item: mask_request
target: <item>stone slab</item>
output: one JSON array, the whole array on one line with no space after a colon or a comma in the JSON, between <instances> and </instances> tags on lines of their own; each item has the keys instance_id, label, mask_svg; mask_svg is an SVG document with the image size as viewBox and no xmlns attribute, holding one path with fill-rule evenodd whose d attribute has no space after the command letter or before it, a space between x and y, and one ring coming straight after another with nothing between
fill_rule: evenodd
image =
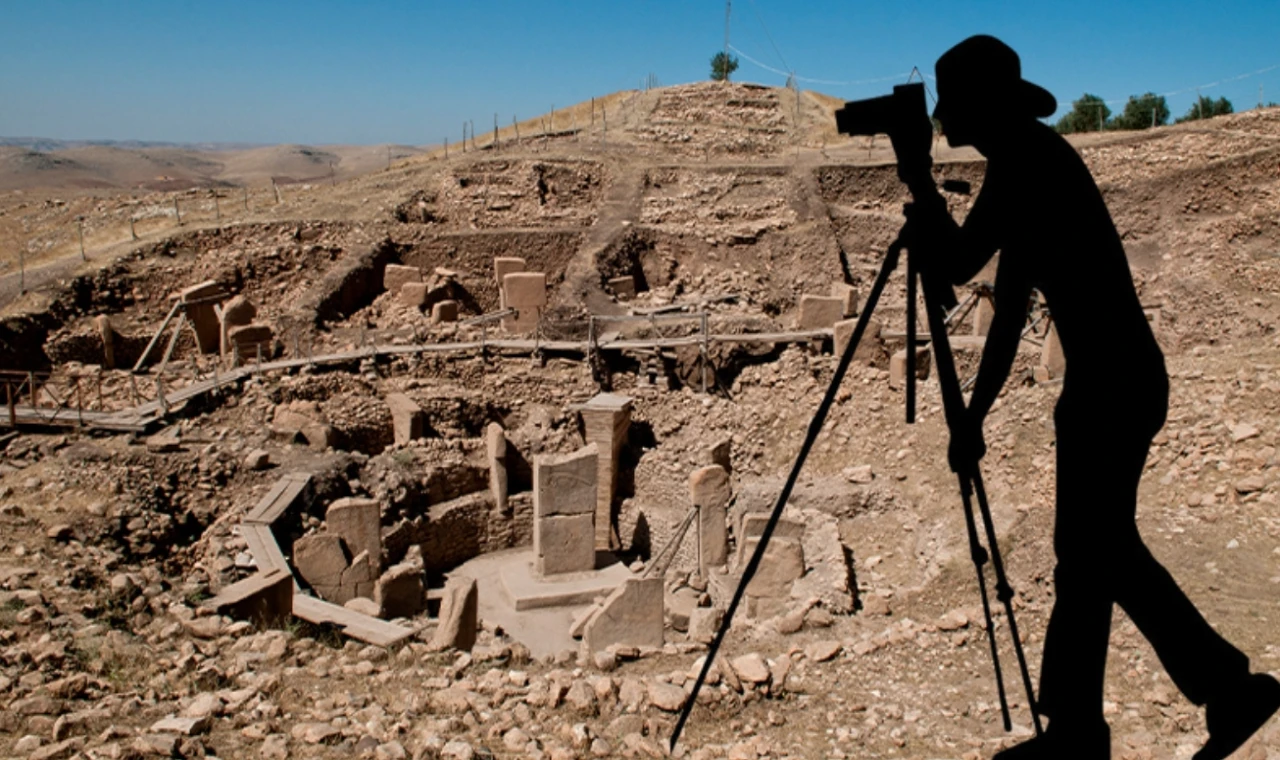
<instances>
[{"instance_id":1,"label":"stone slab","mask_svg":"<svg viewBox=\"0 0 1280 760\"><path fill-rule=\"evenodd\" d=\"M536 558L536 569L540 575L547 576L593 570L595 566L594 514L577 515L536 518L534 526L534 550Z\"/></svg>"},{"instance_id":2,"label":"stone slab","mask_svg":"<svg viewBox=\"0 0 1280 760\"><path fill-rule=\"evenodd\" d=\"M891 356L890 365L890 374L889 383L891 388L898 389L904 387L907 370L907 350L904 348L897 351ZM916 351L916 375L918 379L927 379L931 364L931 354L928 346L917 346Z\"/></svg>"},{"instance_id":3,"label":"stone slab","mask_svg":"<svg viewBox=\"0 0 1280 760\"><path fill-rule=\"evenodd\" d=\"M529 309L540 309L546 306L547 302L546 283L546 274L539 272L516 272L505 275L503 279L503 288L506 307L522 311Z\"/></svg>"},{"instance_id":4,"label":"stone slab","mask_svg":"<svg viewBox=\"0 0 1280 760\"><path fill-rule=\"evenodd\" d=\"M438 324L456 322L459 316L459 305L457 301L448 299L435 303L432 308L432 322Z\"/></svg>"},{"instance_id":5,"label":"stone slab","mask_svg":"<svg viewBox=\"0 0 1280 760\"><path fill-rule=\"evenodd\" d=\"M381 504L373 499L343 498L333 502L326 511L326 522L329 532L341 537L353 555L357 555L362 552L368 552L375 573L380 569L382 549L381 540Z\"/></svg>"},{"instance_id":6,"label":"stone slab","mask_svg":"<svg viewBox=\"0 0 1280 760\"><path fill-rule=\"evenodd\" d=\"M398 294L402 291L403 285L408 282L422 282L422 271L416 267L388 263L385 268L383 274L383 286L386 291Z\"/></svg>"},{"instance_id":7,"label":"stone slab","mask_svg":"<svg viewBox=\"0 0 1280 760\"><path fill-rule=\"evenodd\" d=\"M410 281L404 283L399 290L399 297L402 304L410 308L422 309L427 305L429 298L429 284L419 281Z\"/></svg>"},{"instance_id":8,"label":"stone slab","mask_svg":"<svg viewBox=\"0 0 1280 760\"><path fill-rule=\"evenodd\" d=\"M525 272L527 264L525 259L516 257L495 257L494 264L495 279L500 289L505 287L504 279L508 274Z\"/></svg>"},{"instance_id":9,"label":"stone slab","mask_svg":"<svg viewBox=\"0 0 1280 760\"><path fill-rule=\"evenodd\" d=\"M425 598L422 568L414 565L403 563L391 567L379 577L375 585L373 597L379 608L381 617L386 619L414 617L425 608Z\"/></svg>"},{"instance_id":10,"label":"stone slab","mask_svg":"<svg viewBox=\"0 0 1280 760\"><path fill-rule=\"evenodd\" d=\"M858 291L854 286L844 283L833 283L829 294L833 297L841 299L842 303L842 316L847 318L857 314L859 303L859 296Z\"/></svg>"},{"instance_id":11,"label":"stone slab","mask_svg":"<svg viewBox=\"0 0 1280 760\"><path fill-rule=\"evenodd\" d=\"M536 520L558 516L594 515L597 504L599 447L593 443L571 454L565 455L540 455L534 457L533 468L534 511Z\"/></svg>"},{"instance_id":12,"label":"stone slab","mask_svg":"<svg viewBox=\"0 0 1280 760\"><path fill-rule=\"evenodd\" d=\"M625 581L607 597L597 612L588 620L583 629L583 645L589 653L604 651L609 646L618 644L642 647L662 647L664 640L664 609L663 604L664 582L661 577L648 578L632 578Z\"/></svg>"},{"instance_id":13,"label":"stone slab","mask_svg":"<svg viewBox=\"0 0 1280 760\"><path fill-rule=\"evenodd\" d=\"M514 557L499 570L503 590L518 611L589 604L598 598L606 596L624 581L635 576L626 566L618 562L612 562L597 570L548 578L540 578L535 574L531 555L525 552Z\"/></svg>"},{"instance_id":14,"label":"stone slab","mask_svg":"<svg viewBox=\"0 0 1280 760\"><path fill-rule=\"evenodd\" d=\"M799 312L796 329L803 330L831 328L845 317L844 308L844 302L842 298L806 294L801 296L799 303Z\"/></svg>"},{"instance_id":15,"label":"stone slab","mask_svg":"<svg viewBox=\"0 0 1280 760\"><path fill-rule=\"evenodd\" d=\"M343 595L340 590L343 582L343 575L350 565L341 537L333 533L318 533L301 537L293 544L293 563L297 573L316 593L327 600L342 603L339 599Z\"/></svg>"},{"instance_id":16,"label":"stone slab","mask_svg":"<svg viewBox=\"0 0 1280 760\"><path fill-rule=\"evenodd\" d=\"M478 621L478 584L473 578L459 576L451 578L446 582L441 602L438 626L429 645L430 649L438 651L451 648L469 652L476 644Z\"/></svg>"},{"instance_id":17,"label":"stone slab","mask_svg":"<svg viewBox=\"0 0 1280 760\"><path fill-rule=\"evenodd\" d=\"M607 282L609 288L619 299L626 300L632 299L636 296L637 292L635 280L633 276L621 276L619 277L610 278Z\"/></svg>"}]
</instances>

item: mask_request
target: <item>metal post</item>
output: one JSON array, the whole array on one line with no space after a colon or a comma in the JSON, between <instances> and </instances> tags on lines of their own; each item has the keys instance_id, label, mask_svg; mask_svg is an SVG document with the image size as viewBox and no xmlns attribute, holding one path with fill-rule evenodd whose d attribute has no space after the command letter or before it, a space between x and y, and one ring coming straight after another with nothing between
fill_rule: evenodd
<instances>
[{"instance_id":1,"label":"metal post","mask_svg":"<svg viewBox=\"0 0 1280 760\"><path fill-rule=\"evenodd\" d=\"M131 239L135 241L138 239L135 228L135 217L130 217L129 223L130 227Z\"/></svg>"},{"instance_id":2,"label":"metal post","mask_svg":"<svg viewBox=\"0 0 1280 760\"><path fill-rule=\"evenodd\" d=\"M79 243L80 252L82 257L82 260L87 261L84 245L83 224L83 217L78 215L77 219Z\"/></svg>"},{"instance_id":3,"label":"metal post","mask_svg":"<svg viewBox=\"0 0 1280 760\"><path fill-rule=\"evenodd\" d=\"M177 220L177 224L181 225L182 223L178 198L174 196L173 203Z\"/></svg>"},{"instance_id":4,"label":"metal post","mask_svg":"<svg viewBox=\"0 0 1280 760\"><path fill-rule=\"evenodd\" d=\"M38 395L34 372L28 372L28 381L31 399L31 404L33 408L38 408Z\"/></svg>"},{"instance_id":5,"label":"metal post","mask_svg":"<svg viewBox=\"0 0 1280 760\"><path fill-rule=\"evenodd\" d=\"M707 394L707 365L709 360L708 355L708 315L704 312L701 317L701 324L702 340L700 349L701 351L701 389L703 394Z\"/></svg>"},{"instance_id":6,"label":"metal post","mask_svg":"<svg viewBox=\"0 0 1280 760\"><path fill-rule=\"evenodd\" d=\"M10 380L6 378L5 383L6 393L6 397L10 427L17 428L16 410L16 406L13 392L13 388Z\"/></svg>"},{"instance_id":7,"label":"metal post","mask_svg":"<svg viewBox=\"0 0 1280 760\"><path fill-rule=\"evenodd\" d=\"M726 0L725 28L724 57L723 63L724 67L724 82L729 83L729 65L730 29L731 7L731 0Z\"/></svg>"}]
</instances>

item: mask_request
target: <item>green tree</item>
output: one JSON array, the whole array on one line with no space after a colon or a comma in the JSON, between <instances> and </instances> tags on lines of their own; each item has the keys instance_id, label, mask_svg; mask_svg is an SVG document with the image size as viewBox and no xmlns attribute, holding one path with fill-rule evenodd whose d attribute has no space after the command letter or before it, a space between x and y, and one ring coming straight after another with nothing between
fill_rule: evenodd
<instances>
[{"instance_id":1,"label":"green tree","mask_svg":"<svg viewBox=\"0 0 1280 760\"><path fill-rule=\"evenodd\" d=\"M1122 113L1111 120L1109 127L1120 130L1139 130L1167 124L1170 117L1170 112L1165 97L1149 92L1139 96L1130 96Z\"/></svg>"},{"instance_id":2,"label":"green tree","mask_svg":"<svg viewBox=\"0 0 1280 760\"><path fill-rule=\"evenodd\" d=\"M1058 132L1065 134L1083 132L1100 131L1111 114L1111 110L1099 96L1087 93L1072 103L1073 108L1058 121L1055 127Z\"/></svg>"},{"instance_id":3,"label":"green tree","mask_svg":"<svg viewBox=\"0 0 1280 760\"><path fill-rule=\"evenodd\" d=\"M737 70L739 63L735 57L727 55L724 51L716 53L711 60L711 79L714 81L728 81L732 73Z\"/></svg>"},{"instance_id":4,"label":"green tree","mask_svg":"<svg viewBox=\"0 0 1280 760\"><path fill-rule=\"evenodd\" d=\"M1217 116L1230 114L1234 112L1233 104L1223 96L1216 100L1200 95L1189 109L1185 115L1177 119L1177 123L1210 118Z\"/></svg>"}]
</instances>

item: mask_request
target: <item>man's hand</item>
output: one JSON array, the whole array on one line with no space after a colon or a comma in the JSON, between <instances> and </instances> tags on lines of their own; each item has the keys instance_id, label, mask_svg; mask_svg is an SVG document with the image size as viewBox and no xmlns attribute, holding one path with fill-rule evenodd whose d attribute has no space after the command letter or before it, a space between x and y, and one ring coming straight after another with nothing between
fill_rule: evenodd
<instances>
[{"instance_id":1,"label":"man's hand","mask_svg":"<svg viewBox=\"0 0 1280 760\"><path fill-rule=\"evenodd\" d=\"M982 430L983 419L966 410L960 422L952 429L949 450L949 462L952 470L961 475L967 475L976 470L978 463L987 452Z\"/></svg>"}]
</instances>

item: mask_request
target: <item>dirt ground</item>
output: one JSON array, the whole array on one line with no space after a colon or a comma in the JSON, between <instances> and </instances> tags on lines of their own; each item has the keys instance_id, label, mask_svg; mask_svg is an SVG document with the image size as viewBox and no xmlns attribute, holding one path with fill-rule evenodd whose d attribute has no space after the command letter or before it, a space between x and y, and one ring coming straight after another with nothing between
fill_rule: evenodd
<instances>
[{"instance_id":1,"label":"dirt ground","mask_svg":"<svg viewBox=\"0 0 1280 760\"><path fill-rule=\"evenodd\" d=\"M707 646L695 633L668 626L665 646L598 659L568 651L540 659L489 623L470 652L432 651L437 609L402 622L422 630L405 644L384 650L302 622L268 631L206 614L198 603L255 569L238 523L284 473L312 472L319 505L280 532L285 544L320 527L324 500L356 495L380 501L384 536L418 535L428 547L444 505L488 487L483 435L493 421L526 459L584 445L575 407L605 388L635 399L616 520L625 560L649 562L690 508L688 479L717 441L730 441L734 515L771 508L837 361L830 348L800 342L668 349L665 354L538 349L372 357L259 374L174 408L155 423L176 446L148 446L148 434L0 427L0 755L19 757L660 757ZM346 179L243 192L56 190L0 193L0 249L32 251L24 295L12 267L0 273L0 369L50 372L52 389L86 376L102 383L89 408L116 413L210 375L214 361L184 333L165 372L106 370L94 317L108 314L129 365L160 327L175 291L210 279L249 299L277 337L272 358L303 358L370 347L492 340L500 329L433 320L380 285L386 264L418 266L433 288L449 288L467 319L500 309L493 257L520 256L549 280L542 341L581 341L607 317L655 310L692 319L621 323L612 338L672 339L697 335L704 312L712 334L779 333L795 327L800 297L848 282L865 296L906 201L887 141L835 136L830 99L787 90L701 84L614 96L604 115L578 106L547 126L527 121L474 151L424 154ZM887 337L851 368L789 506L816 526L833 529L849 558L851 612L818 597L792 599L775 614L738 618L677 752L694 758L984 758L1032 733L1002 609L994 613L1015 728L1004 731L935 377L921 383L917 424L903 424L903 394L889 386L889 356L906 321L904 277L897 273L875 315ZM1171 375L1170 419L1152 447L1140 492L1139 526L1147 543L1213 625L1248 655L1255 670L1280 674L1280 400L1280 110L1269 109L1137 133L1086 137L1075 143L1106 196ZM1053 408L1061 382L1034 382L1041 348L1028 344L989 420L984 471L1026 653L1035 677L1052 594ZM1104 703L1117 759L1190 758L1207 736L1202 711L1182 697L1133 623L1116 611ZM395 444L388 393L407 393L424 411L430 434ZM982 184L981 157L937 145L937 176ZM1273 720L1236 758L1280 759L1280 723ZM667 573L668 600L697 586L687 546ZM529 519L518 504L506 523L484 525L485 534L519 546ZM436 590L453 562L424 550L425 579ZM328 429L317 446L284 412ZM640 293L623 298L608 280L631 275ZM979 351L957 349L962 378L973 373ZM88 262L80 260L74 217L83 215ZM972 197L950 196L953 213L962 218ZM704 602L723 603L714 579Z\"/></svg>"}]
</instances>

